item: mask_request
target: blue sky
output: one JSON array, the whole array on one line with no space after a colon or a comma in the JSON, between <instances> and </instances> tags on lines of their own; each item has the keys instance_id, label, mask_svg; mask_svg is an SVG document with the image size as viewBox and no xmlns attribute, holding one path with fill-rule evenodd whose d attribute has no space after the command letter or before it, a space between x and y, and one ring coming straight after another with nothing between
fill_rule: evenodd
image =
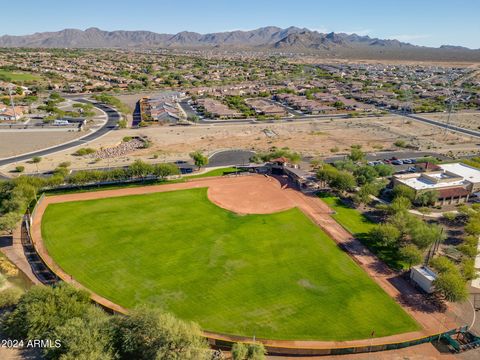
<instances>
[{"instance_id":1,"label":"blue sky","mask_svg":"<svg viewBox=\"0 0 480 360\"><path fill-rule=\"evenodd\" d=\"M96 27L106 30L147 30L165 33L174 33L185 30L203 33L233 30L247 30L270 25L282 27L294 26L305 27L323 32L352 32L373 37L386 38L394 38L419 45L438 46L445 44L461 45L473 48L480 48L480 0L470 0L323 0L151 0L81 0L77 1L57 0L2 0L2 20L0 24L0 34L20 35L46 31L55 31L67 28L85 29L89 27Z\"/></svg>"}]
</instances>

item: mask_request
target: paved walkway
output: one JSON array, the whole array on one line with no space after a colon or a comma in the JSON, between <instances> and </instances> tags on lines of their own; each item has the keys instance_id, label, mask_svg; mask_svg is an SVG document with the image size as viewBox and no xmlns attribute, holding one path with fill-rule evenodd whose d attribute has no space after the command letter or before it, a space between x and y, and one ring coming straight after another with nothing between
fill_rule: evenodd
<instances>
[{"instance_id":1,"label":"paved walkway","mask_svg":"<svg viewBox=\"0 0 480 360\"><path fill-rule=\"evenodd\" d=\"M256 175L254 176L245 176L199 179L183 183L159 185L145 187L127 188L47 197L37 208L32 227L32 239L41 257L62 280L72 283L79 288L83 286L57 266L48 254L41 237L41 218L48 204L70 201L74 201L159 192L193 188L209 187L209 196L212 201L233 211L244 213L258 212L265 213L287 208L297 206L346 250L358 264L422 326L422 330L413 332L378 338L339 342L331 341L284 341L262 340L267 346L305 349L376 345L415 339L457 327L445 314L437 311L432 307L426 304L422 295L396 273L392 271L331 217L331 209L318 197L304 194L290 187L288 183L281 179ZM96 294L91 294L94 300L106 307L125 314L127 310ZM207 336L213 339L232 341L249 340L244 338L204 332ZM237 190L231 193L233 185ZM261 196L262 189L266 192ZM270 202L271 208L267 207Z\"/></svg>"},{"instance_id":2,"label":"paved walkway","mask_svg":"<svg viewBox=\"0 0 480 360\"><path fill-rule=\"evenodd\" d=\"M0 251L13 263L31 280L33 284L41 284L41 283L32 271L31 265L29 263L25 255L23 247L21 240L21 226L18 226L14 232L12 236L6 236L2 238L3 242L0 247Z\"/></svg>"}]
</instances>

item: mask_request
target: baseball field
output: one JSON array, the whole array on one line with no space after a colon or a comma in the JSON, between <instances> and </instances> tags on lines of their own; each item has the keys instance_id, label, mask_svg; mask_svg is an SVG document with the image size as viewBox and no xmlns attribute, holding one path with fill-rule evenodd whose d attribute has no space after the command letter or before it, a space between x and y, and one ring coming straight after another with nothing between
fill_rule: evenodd
<instances>
[{"instance_id":1,"label":"baseball field","mask_svg":"<svg viewBox=\"0 0 480 360\"><path fill-rule=\"evenodd\" d=\"M268 214L240 215L226 210L212 203L207 195L207 188L201 188L57 203L48 205L42 219L42 237L49 254L62 269L87 288L127 309L143 304L159 307L182 318L198 322L203 329L221 333L275 339L334 340L338 341L386 336L419 329L417 323L390 297L345 253L325 233L297 208Z\"/></svg>"}]
</instances>

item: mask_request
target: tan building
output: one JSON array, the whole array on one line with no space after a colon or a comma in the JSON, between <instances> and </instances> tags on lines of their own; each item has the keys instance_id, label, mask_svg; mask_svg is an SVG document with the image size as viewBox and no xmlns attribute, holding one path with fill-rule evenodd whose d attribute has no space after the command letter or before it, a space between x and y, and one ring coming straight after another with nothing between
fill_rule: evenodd
<instances>
[{"instance_id":1,"label":"tan building","mask_svg":"<svg viewBox=\"0 0 480 360\"><path fill-rule=\"evenodd\" d=\"M196 99L196 104L199 108L203 110L206 115L209 115L215 118L237 118L242 116L241 113L231 109L226 105L217 100L209 98Z\"/></svg>"},{"instance_id":2,"label":"tan building","mask_svg":"<svg viewBox=\"0 0 480 360\"><path fill-rule=\"evenodd\" d=\"M480 170L462 163L453 163L449 164L443 164L435 166L433 170L429 170L422 172L407 174L393 175L393 185L401 184L413 189L417 195L429 191L436 191L438 195L437 205L456 204L467 202L470 196L480 192Z\"/></svg>"},{"instance_id":3,"label":"tan building","mask_svg":"<svg viewBox=\"0 0 480 360\"><path fill-rule=\"evenodd\" d=\"M0 105L0 121L16 121L22 118L24 114L25 108L20 106L15 106L15 111L9 106L4 105Z\"/></svg>"},{"instance_id":4,"label":"tan building","mask_svg":"<svg viewBox=\"0 0 480 360\"><path fill-rule=\"evenodd\" d=\"M269 116L285 116L287 113L286 109L283 107L270 102L264 99L249 99L245 101L249 106L253 108L257 114Z\"/></svg>"}]
</instances>

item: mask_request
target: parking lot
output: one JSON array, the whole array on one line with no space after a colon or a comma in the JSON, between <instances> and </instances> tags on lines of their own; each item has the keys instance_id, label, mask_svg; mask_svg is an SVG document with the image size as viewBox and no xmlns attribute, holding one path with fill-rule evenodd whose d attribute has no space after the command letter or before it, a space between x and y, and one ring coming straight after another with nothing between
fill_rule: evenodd
<instances>
[{"instance_id":1,"label":"parking lot","mask_svg":"<svg viewBox=\"0 0 480 360\"><path fill-rule=\"evenodd\" d=\"M373 166L379 164L388 164L394 166L395 170L395 173L400 173L413 172L418 159L426 157L432 157L442 161L448 160L449 158L445 156L431 152L403 151L392 151L388 152L369 153L366 155L367 164ZM333 163L339 160L344 160L347 156L335 156L324 160L328 163Z\"/></svg>"}]
</instances>

